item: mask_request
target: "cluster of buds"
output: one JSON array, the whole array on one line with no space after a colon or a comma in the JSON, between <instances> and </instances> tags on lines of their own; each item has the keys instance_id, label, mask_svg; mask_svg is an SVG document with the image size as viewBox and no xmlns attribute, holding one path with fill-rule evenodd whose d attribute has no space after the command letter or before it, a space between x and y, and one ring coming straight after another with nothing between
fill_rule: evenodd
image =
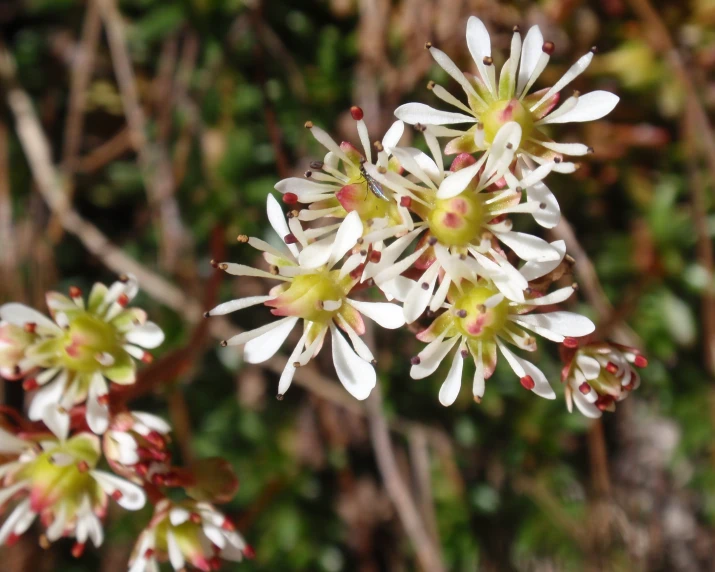
<instances>
[{"instance_id":1,"label":"cluster of buds","mask_svg":"<svg viewBox=\"0 0 715 572\"><path fill-rule=\"evenodd\" d=\"M557 308L575 292L577 284L563 283L572 266L563 241L548 242L532 234L514 231L510 216L528 214L540 227L553 228L560 220L559 202L543 181L552 173L572 174L578 166L564 158L593 152L586 144L553 142L544 131L545 125L598 120L614 109L619 97L604 91L573 95L559 104L562 90L587 68L596 50L584 54L552 87L529 92L547 65L554 48L534 25L523 38L515 27L509 56L497 78L489 33L479 18L471 17L467 27L467 44L477 69L476 75L463 73L445 53L428 43L426 47L437 62L465 91L466 104L433 81L427 86L438 98L460 111L444 111L419 103L408 103L395 110L396 120L381 140L372 143L360 107L350 109L362 150L346 142L339 144L312 121L304 125L328 153L301 177L286 178L274 186L290 209L286 218L276 198L268 196L268 218L279 239L269 242L242 234L238 240L262 251L268 270L226 262L214 266L232 275L264 278L279 282L266 295L230 300L207 312L207 318L262 304L281 319L225 340L222 345L243 345L246 362L259 363L273 356L300 322L302 331L279 381L278 398L282 399L296 372L320 351L328 331L338 379L354 397L365 400L376 383L375 358L361 337L364 316L389 329L432 318L416 337L427 344L412 360L411 378L427 378L452 353L451 365L439 391L439 401L447 407L459 397L465 358L474 359L473 398L479 403L501 353L524 388L550 400L557 397L552 385L536 364L513 351L536 352L538 336L574 348L596 329L587 317ZM579 369L593 345L585 346L564 379L569 408L573 399L586 415L596 417L638 384L626 364L634 352L623 352L605 342L597 346L614 352L602 375ZM400 145L407 123L422 134L428 152ZM387 300L382 302L365 299L374 285ZM448 168L444 155L456 155ZM593 388L589 397L582 379ZM439 139L451 138L443 148ZM617 389L609 376L620 380Z\"/></svg>"},{"instance_id":2,"label":"cluster of buds","mask_svg":"<svg viewBox=\"0 0 715 572\"><path fill-rule=\"evenodd\" d=\"M124 510L140 510L148 501L155 506L155 516L139 540L131 570L156 570L159 562L170 561L178 571L184 569L185 561L204 571L216 569L219 557L237 561L252 552L227 519L214 508L211 502L227 502L234 495L238 483L229 465L217 459L206 459L188 467L176 467L171 464L169 424L153 414L129 410L119 388L137 382L137 362L151 362L152 356L147 350L160 346L165 334L141 309L128 306L139 290L134 276L124 277L110 286L95 284L86 301L78 287L70 288L69 296L54 292L46 296L51 318L21 304L9 303L0 306L0 374L7 379L21 382L30 396L27 419L13 410L10 419L0 418L0 511L8 513L0 528L0 544L12 544L38 519L44 531L39 541L44 547L65 536L76 539L71 553L79 558L89 540L97 548L104 540L103 524L110 498ZM203 536L184 523L178 522L174 534L156 532L165 514L170 488L182 488L187 499L182 505L205 520ZM217 522L227 531L217 535L211 527ZM156 538L151 550L142 548L149 537ZM113 472L98 468L105 462Z\"/></svg>"}]
</instances>

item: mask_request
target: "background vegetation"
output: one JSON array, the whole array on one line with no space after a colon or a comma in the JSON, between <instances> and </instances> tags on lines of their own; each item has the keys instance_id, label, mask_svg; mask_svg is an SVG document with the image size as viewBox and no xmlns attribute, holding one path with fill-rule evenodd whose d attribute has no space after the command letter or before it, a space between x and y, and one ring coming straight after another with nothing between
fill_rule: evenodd
<instances>
[{"instance_id":1,"label":"background vegetation","mask_svg":"<svg viewBox=\"0 0 715 572\"><path fill-rule=\"evenodd\" d=\"M357 140L348 107L362 105L373 138L381 137L397 104L413 100L436 102L425 86L429 78L448 83L422 46L429 39L466 67L465 23L472 13L487 22L496 45L507 51L513 25L538 25L557 50L539 85L548 85L594 43L601 53L574 87L584 92L597 87L619 93L622 102L605 121L559 128L559 140L580 140L595 148L575 177L550 177L567 220L553 235L567 238L582 296L577 306L597 322L603 335L641 347L651 359L640 390L596 424L523 390L501 362L479 406L466 390L449 410L436 401L441 375L420 382L408 379L408 359L419 347L409 331L378 332L379 379L395 452L397 478L405 485L447 570L711 570L715 563L715 391L712 178L715 173L715 139L707 117L715 105L715 3L636 0L558 0L499 2L492 0L121 0L16 0L0 3L3 74L0 120L0 301L17 300L42 308L44 291L111 280L116 272L135 270L144 290L139 302L166 331L168 340L135 389L136 406L164 414L174 423L176 456L185 459L219 455L231 460L242 487L227 511L256 550L256 558L235 570L397 571L418 569L414 545L373 454L380 403L363 408L342 390L329 363L303 371L282 403L275 400L280 358L261 367L242 364L235 349L217 346L231 327L250 328L266 319L261 309L207 325L199 316L218 301L258 291L258 283L215 276L210 258L249 262L254 252L235 243L237 233L266 234L265 198L279 178L302 172L322 152L302 126L308 118L344 140ZM3 570L123 570L134 539L150 516L148 512L110 518L103 550L75 562L62 542L43 553L32 534L1 554ZM13 93L29 93L49 145L51 164L30 164ZM542 350L538 363L558 386L559 356ZM61 178L53 194L38 180L53 163ZM5 402L22 405L20 384L4 384ZM42 156L42 133L30 137L30 149ZM16 72L6 69L8 51L16 63Z\"/></svg>"}]
</instances>

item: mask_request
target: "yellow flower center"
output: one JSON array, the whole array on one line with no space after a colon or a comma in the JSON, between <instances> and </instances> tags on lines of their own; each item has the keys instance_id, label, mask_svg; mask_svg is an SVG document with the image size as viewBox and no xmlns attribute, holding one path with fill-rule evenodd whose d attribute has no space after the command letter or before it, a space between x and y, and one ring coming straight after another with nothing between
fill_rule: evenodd
<instances>
[{"instance_id":1,"label":"yellow flower center","mask_svg":"<svg viewBox=\"0 0 715 572\"><path fill-rule=\"evenodd\" d=\"M437 238L443 245L459 247L471 244L481 231L485 209L479 194L468 191L449 199L436 199L434 205L428 216L428 221L431 234Z\"/></svg>"},{"instance_id":2,"label":"yellow flower center","mask_svg":"<svg viewBox=\"0 0 715 572\"><path fill-rule=\"evenodd\" d=\"M121 352L121 343L117 331L112 325L89 313L83 312L72 318L68 328L62 340L62 360L68 369L87 372L96 370L98 366L97 356L104 354L116 355Z\"/></svg>"},{"instance_id":3,"label":"yellow flower center","mask_svg":"<svg viewBox=\"0 0 715 572\"><path fill-rule=\"evenodd\" d=\"M534 128L534 122L531 114L518 99L513 99L509 100L498 100L490 104L487 110L482 114L480 119L484 129L485 135L485 142L491 143L499 130L504 124L513 121L519 123L522 129L522 140L526 140L530 135Z\"/></svg>"},{"instance_id":4,"label":"yellow flower center","mask_svg":"<svg viewBox=\"0 0 715 572\"><path fill-rule=\"evenodd\" d=\"M454 323L459 331L464 335L473 339L487 340L493 338L495 334L505 326L507 320L509 307L506 299L491 307L487 307L485 303L488 299L498 293L496 289L482 285L475 285L466 290L455 302L454 307L455 316Z\"/></svg>"},{"instance_id":5,"label":"yellow flower center","mask_svg":"<svg viewBox=\"0 0 715 572\"><path fill-rule=\"evenodd\" d=\"M338 270L334 271L320 271L313 274L301 275L294 278L287 290L283 292L281 296L286 302L290 310L289 315L299 316L305 320L324 324L332 320L338 309L331 309L331 303L342 302L350 286L351 279L349 275L340 280Z\"/></svg>"}]
</instances>

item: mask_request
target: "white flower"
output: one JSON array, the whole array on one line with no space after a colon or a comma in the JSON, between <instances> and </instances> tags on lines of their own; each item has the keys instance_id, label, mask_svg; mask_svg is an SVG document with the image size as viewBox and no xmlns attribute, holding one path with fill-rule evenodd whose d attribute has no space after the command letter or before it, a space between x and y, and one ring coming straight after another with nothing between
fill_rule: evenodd
<instances>
[{"instance_id":1,"label":"white flower","mask_svg":"<svg viewBox=\"0 0 715 572\"><path fill-rule=\"evenodd\" d=\"M331 238L310 242L309 231L304 231L295 217L290 220L290 231L275 197L269 195L267 201L268 217L275 231L283 240L287 248L278 249L257 238L244 237L244 241L262 251L272 270L268 272L239 264L222 263L217 266L232 275L261 277L281 281L267 296L254 296L226 302L207 312L206 316L221 315L258 304L270 306L274 315L283 316L280 320L237 335L225 341L223 345L244 345L244 359L250 363L261 363L275 354L299 321L303 320L303 334L291 354L279 382L278 395L282 396L291 384L296 368L305 364L319 352L328 330L331 334L333 360L339 379L350 393L358 399L365 399L375 384L374 357L359 335L364 333L363 313L385 328L397 328L405 324L401 308L395 304L366 302L350 299L349 294L358 283L362 271L360 253L351 255L340 268L339 263L362 237L363 226L356 212L348 213ZM353 348L338 331L338 327L346 332L352 343Z\"/></svg>"},{"instance_id":2,"label":"white flower","mask_svg":"<svg viewBox=\"0 0 715 572\"><path fill-rule=\"evenodd\" d=\"M496 268L494 263L503 257L495 250L498 241L510 248L523 260L534 262L560 261L563 255L559 250L542 239L529 234L513 231L508 214L530 213L539 224L552 227L559 218L558 203L541 180L555 168L567 173L574 164L549 162L534 170L521 167L522 180L509 171L522 132L518 123L510 122L502 127L490 149L477 161L468 154L459 155L452 164L451 171L445 171L439 146L432 144L429 128L425 132L430 148L434 148L435 160L415 149L394 148L393 152L400 160L410 177L390 173L374 175L398 195L409 199L409 206L422 220L414 224L415 230L401 237L381 251L379 261L367 264L362 280L373 277L376 284L389 295L405 302L405 313L408 323L414 321L429 306L433 312L443 303L451 282L462 280L465 269L451 254L476 257L484 261L478 275L492 277L501 291L511 299L521 302L527 281L508 264ZM398 277L412 266L425 272L409 291L405 290L406 282ZM398 260L421 232L428 231L413 253L403 259ZM436 295L431 296L438 276L443 280ZM493 190L499 181L506 183L501 189ZM524 193L528 200L522 202ZM498 276L488 269L493 268Z\"/></svg>"},{"instance_id":3,"label":"white flower","mask_svg":"<svg viewBox=\"0 0 715 572\"><path fill-rule=\"evenodd\" d=\"M421 103L407 103L397 108L395 115L406 123L438 126L434 132L437 136L457 136L447 147L447 153L472 152L490 147L501 126L510 121L517 121L525 134L517 153L539 163L555 154L583 155L591 151L585 145L577 143L555 143L548 138L541 128L550 124L589 121L599 119L611 112L619 100L616 95L603 91L596 91L583 95L575 94L556 108L562 90L585 70L592 60L595 48L583 56L551 87L531 94L528 92L546 67L554 48L552 42L544 42L539 26L532 26L523 41L517 27L512 37L510 58L503 65L498 80L492 55L490 36L482 21L473 16L468 21L466 37L468 47L478 71L477 76L466 76L445 53L428 44L429 51L435 60L465 91L467 103L463 103L442 87L431 82L429 86L438 98L458 109L460 113L437 110ZM456 130L445 126L472 122L473 126L466 131Z\"/></svg>"},{"instance_id":4,"label":"white flower","mask_svg":"<svg viewBox=\"0 0 715 572\"><path fill-rule=\"evenodd\" d=\"M404 131L404 124L397 120L386 133L381 143L375 143L376 161L373 165L373 152L361 108L353 107L350 112L356 121L358 134L363 147L363 154L349 143L344 142L339 145L325 131L309 122L305 124L317 141L328 150L323 162L311 162L311 170L306 172L305 178L292 177L282 180L275 185L276 190L282 193L284 202L290 205L298 203L310 206L297 214L300 221L312 221L323 217L344 218L350 212L357 212L362 221L365 235L378 232L381 237L388 238L410 229L412 221L407 209L398 202L389 190L383 190L365 171L366 167L371 166L386 172L397 170L399 166L394 158L390 158L393 149L398 143Z\"/></svg>"},{"instance_id":5,"label":"white flower","mask_svg":"<svg viewBox=\"0 0 715 572\"><path fill-rule=\"evenodd\" d=\"M590 334L596 328L588 318L571 312L560 311L541 313L528 313L542 306L564 302L575 290L569 286L541 296L537 291L527 290L528 297L520 302L511 301L500 292L493 279L483 277L474 272L470 276L465 276L450 287L446 301L441 305L445 310L428 328L416 336L429 344L412 361L411 378L420 379L433 373L453 348L457 347L451 368L440 390L440 402L447 407L455 401L461 385L463 362L471 353L476 366L473 384L473 395L478 402L484 394L485 379L490 377L496 365L497 347L519 378L522 386L542 397L554 399L555 395L542 371L530 362L514 354L506 345L510 344L532 353L537 347L535 338L526 329L555 342ZM551 272L561 260L526 264L519 273L526 279L533 280Z\"/></svg>"},{"instance_id":6,"label":"white flower","mask_svg":"<svg viewBox=\"0 0 715 572\"><path fill-rule=\"evenodd\" d=\"M18 437L0 428L0 453L10 461L0 465L0 506L4 506L12 499L21 499L0 528L0 544L11 544L30 527L38 515L45 530L45 538L52 543L62 537L75 537L77 541L72 551L75 556L81 555L88 539L97 547L103 543L103 529L101 521L107 510L108 497L112 497L123 509L135 511L145 506L146 496L141 488L121 478L95 468L100 458L99 440L92 433L81 433L63 442L45 435Z\"/></svg>"},{"instance_id":7,"label":"white flower","mask_svg":"<svg viewBox=\"0 0 715 572\"><path fill-rule=\"evenodd\" d=\"M640 376L634 367L642 368L647 365L647 359L636 349L607 342L593 342L580 347L575 343L568 344L564 349L565 366L562 372L562 381L566 382L565 393L568 410L572 412L573 402L585 416L592 418L601 417L603 411L615 411L617 401L621 401L640 385Z\"/></svg>"},{"instance_id":8,"label":"white flower","mask_svg":"<svg viewBox=\"0 0 715 572\"><path fill-rule=\"evenodd\" d=\"M53 321L33 309L17 303L8 303L0 307L0 339L11 340L22 350L13 353L14 365L5 364L6 369L14 371L17 377L25 377L24 386L26 390L38 389L31 402L28 415L32 421L42 420L60 439L66 437L69 427L69 409L86 401L86 417L89 427L96 433L101 434L106 430L109 420L108 395L108 382L125 385L134 383L136 366L133 358L148 362L152 356L144 350L158 347L164 341L164 334L156 324L147 320L146 313L139 308L126 308L138 291L137 281L132 275L116 282L108 288L100 282L94 285L86 304L78 287L71 287L69 297L51 291L47 296L47 302ZM19 328L24 332L24 336L19 335Z\"/></svg>"},{"instance_id":9,"label":"white flower","mask_svg":"<svg viewBox=\"0 0 715 572\"><path fill-rule=\"evenodd\" d=\"M150 524L141 534L136 544L130 561L129 572L159 572L159 562L169 561L173 569L178 572L186 569L187 564L206 572L220 568L220 559L237 562L252 557L253 552L229 520L209 503L189 500L173 503L165 499L156 504L155 513Z\"/></svg>"}]
</instances>

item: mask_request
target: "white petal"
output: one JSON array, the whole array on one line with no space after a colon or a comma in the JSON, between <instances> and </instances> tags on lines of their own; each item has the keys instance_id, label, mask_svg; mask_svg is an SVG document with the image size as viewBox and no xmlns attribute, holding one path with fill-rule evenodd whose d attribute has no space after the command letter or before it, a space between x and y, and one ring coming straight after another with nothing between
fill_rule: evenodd
<instances>
[{"instance_id":1,"label":"white petal","mask_svg":"<svg viewBox=\"0 0 715 572\"><path fill-rule=\"evenodd\" d=\"M9 536L14 533L17 527L25 525L25 530L31 524L32 520L28 523L30 517L34 520L35 513L30 509L30 499L26 499L16 507L13 511L7 518L0 529L0 545L5 544Z\"/></svg>"},{"instance_id":2,"label":"white petal","mask_svg":"<svg viewBox=\"0 0 715 572\"><path fill-rule=\"evenodd\" d=\"M176 572L184 569L185 559L177 541L172 531L168 530L166 534L167 545L170 563Z\"/></svg>"},{"instance_id":3,"label":"white petal","mask_svg":"<svg viewBox=\"0 0 715 572\"><path fill-rule=\"evenodd\" d=\"M563 302L573 294L574 289L570 286L568 286L555 291L540 297L527 300L526 304L534 306L538 306L549 305Z\"/></svg>"},{"instance_id":4,"label":"white petal","mask_svg":"<svg viewBox=\"0 0 715 572\"><path fill-rule=\"evenodd\" d=\"M596 419L601 417L602 413L598 407L588 401L584 395L577 389L572 392L573 400L581 413L588 418Z\"/></svg>"},{"instance_id":5,"label":"white petal","mask_svg":"<svg viewBox=\"0 0 715 572\"><path fill-rule=\"evenodd\" d=\"M433 263L430 266L413 286L412 290L408 296L403 308L405 323L411 323L418 319L426 309L430 301L439 272L440 266ZM428 286L425 289L424 285Z\"/></svg>"},{"instance_id":6,"label":"white petal","mask_svg":"<svg viewBox=\"0 0 715 572\"><path fill-rule=\"evenodd\" d=\"M125 339L131 343L147 349L153 349L162 344L165 338L164 333L158 325L152 322L147 322L131 330L125 335Z\"/></svg>"},{"instance_id":7,"label":"white petal","mask_svg":"<svg viewBox=\"0 0 715 572\"><path fill-rule=\"evenodd\" d=\"M400 328L405 324L405 320L402 308L395 304L380 302L373 302L359 301L348 299L347 303L355 308L361 313L374 321L383 328L390 329Z\"/></svg>"},{"instance_id":8,"label":"white petal","mask_svg":"<svg viewBox=\"0 0 715 572\"><path fill-rule=\"evenodd\" d=\"M463 366L464 360L459 349L455 354L452 364L446 378L441 387L439 393L439 401L444 406L449 406L453 404L457 397L461 386Z\"/></svg>"},{"instance_id":9,"label":"white petal","mask_svg":"<svg viewBox=\"0 0 715 572\"><path fill-rule=\"evenodd\" d=\"M102 374L97 372L92 376L89 389L87 402L86 419L91 430L96 434L100 435L105 432L109 424L109 408L107 404L100 404L98 398L108 394L108 386Z\"/></svg>"},{"instance_id":10,"label":"white petal","mask_svg":"<svg viewBox=\"0 0 715 572\"><path fill-rule=\"evenodd\" d=\"M564 155L577 156L582 156L589 153L589 147L580 143L561 143L531 140L545 148Z\"/></svg>"},{"instance_id":11,"label":"white petal","mask_svg":"<svg viewBox=\"0 0 715 572\"><path fill-rule=\"evenodd\" d=\"M558 123L583 122L595 120L599 119L610 113L615 107L619 101L619 97L612 93L599 90L582 95L578 98L578 102L572 110L553 119L545 118L542 123L549 123L553 124Z\"/></svg>"},{"instance_id":12,"label":"white petal","mask_svg":"<svg viewBox=\"0 0 715 572\"><path fill-rule=\"evenodd\" d=\"M475 361L475 371L473 379L473 386L472 388L474 397L480 399L483 397L485 390L484 368L482 352L482 342L477 343L478 348L477 355L473 356Z\"/></svg>"},{"instance_id":13,"label":"white petal","mask_svg":"<svg viewBox=\"0 0 715 572\"><path fill-rule=\"evenodd\" d=\"M576 359L577 364L587 380L591 380L595 379L599 376L601 369L600 363L593 357L585 355L578 355Z\"/></svg>"},{"instance_id":14,"label":"white petal","mask_svg":"<svg viewBox=\"0 0 715 572\"><path fill-rule=\"evenodd\" d=\"M145 412L133 411L131 415L142 424L151 430L156 431L161 434L167 434L171 432L171 426L163 419L155 415Z\"/></svg>"},{"instance_id":15,"label":"white petal","mask_svg":"<svg viewBox=\"0 0 715 572\"><path fill-rule=\"evenodd\" d=\"M336 326L331 323L330 327L333 350L333 360L338 377L347 390L357 399L362 400L366 399L376 384L376 374L372 365L358 356L346 340L337 330Z\"/></svg>"},{"instance_id":16,"label":"white petal","mask_svg":"<svg viewBox=\"0 0 715 572\"><path fill-rule=\"evenodd\" d=\"M385 134L382 141L382 146L388 154L391 154L393 148L397 146L404 132L404 123L399 120L394 122Z\"/></svg>"},{"instance_id":17,"label":"white petal","mask_svg":"<svg viewBox=\"0 0 715 572\"><path fill-rule=\"evenodd\" d=\"M328 262L328 268L332 268L335 264L341 260L345 254L349 251L357 244L357 240L363 235L363 225L358 211L351 211L345 218L341 224L336 234Z\"/></svg>"},{"instance_id":18,"label":"white petal","mask_svg":"<svg viewBox=\"0 0 715 572\"><path fill-rule=\"evenodd\" d=\"M28 448L28 443L12 434L0 427L0 453L5 454L19 453ZM0 506L3 504L0 501Z\"/></svg>"},{"instance_id":19,"label":"white petal","mask_svg":"<svg viewBox=\"0 0 715 572\"><path fill-rule=\"evenodd\" d=\"M388 300L395 299L403 303L407 298L412 287L413 281L403 276L398 276L391 280L382 282L376 286L384 293ZM404 314L400 310L401 318L404 321Z\"/></svg>"},{"instance_id":20,"label":"white petal","mask_svg":"<svg viewBox=\"0 0 715 572\"><path fill-rule=\"evenodd\" d=\"M458 67L446 54L437 48L431 47L429 50L432 56L440 67L458 83L465 91L465 92L478 99L481 100L481 98L460 69Z\"/></svg>"},{"instance_id":21,"label":"white petal","mask_svg":"<svg viewBox=\"0 0 715 572\"><path fill-rule=\"evenodd\" d=\"M299 318L289 316L249 331L243 332L232 337L227 341L227 345L231 346L244 344L276 328L282 327L284 323L291 321L295 322Z\"/></svg>"},{"instance_id":22,"label":"white petal","mask_svg":"<svg viewBox=\"0 0 715 572\"><path fill-rule=\"evenodd\" d=\"M228 274L239 276L245 276L258 277L279 280L285 280L287 279L279 275L275 275L263 270L258 269L245 265L234 263L226 263L224 262L219 264L219 267Z\"/></svg>"},{"instance_id":23,"label":"white petal","mask_svg":"<svg viewBox=\"0 0 715 572\"><path fill-rule=\"evenodd\" d=\"M272 194L268 194L267 199L267 213L269 221L276 233L283 242L285 242L285 238L290 232L281 206ZM298 250L294 243L286 246L295 257L298 257Z\"/></svg>"},{"instance_id":24,"label":"white petal","mask_svg":"<svg viewBox=\"0 0 715 572\"><path fill-rule=\"evenodd\" d=\"M466 36L468 48L484 81L487 85L491 93L495 94L495 88L490 80L490 74L483 61L485 57L491 56L491 43L489 33L481 20L474 16L471 16L468 21ZM489 67L494 68L493 64Z\"/></svg>"},{"instance_id":25,"label":"white petal","mask_svg":"<svg viewBox=\"0 0 715 572\"><path fill-rule=\"evenodd\" d=\"M181 507L173 507L169 513L169 520L173 526L178 526L183 523L187 521L191 515L189 511Z\"/></svg>"},{"instance_id":26,"label":"white petal","mask_svg":"<svg viewBox=\"0 0 715 572\"><path fill-rule=\"evenodd\" d=\"M110 496L116 491L120 492L121 496L116 502L124 509L133 511L141 509L146 504L146 496L142 488L124 479L103 471L93 470L90 473L100 487Z\"/></svg>"},{"instance_id":27,"label":"white petal","mask_svg":"<svg viewBox=\"0 0 715 572\"><path fill-rule=\"evenodd\" d=\"M464 191L469 184L474 178L482 167L488 156L485 152L477 162L471 165L453 173L446 177L439 187L437 198L442 199L447 199L458 195Z\"/></svg>"},{"instance_id":28,"label":"white petal","mask_svg":"<svg viewBox=\"0 0 715 572\"><path fill-rule=\"evenodd\" d=\"M542 371L529 361L517 356L506 347L502 341L497 338L497 343L503 355L516 374L521 378L529 375L535 383L534 387L531 391L543 398L550 399L555 399L556 395L551 387Z\"/></svg>"},{"instance_id":29,"label":"white petal","mask_svg":"<svg viewBox=\"0 0 715 572\"><path fill-rule=\"evenodd\" d=\"M551 246L555 248L560 254L560 258L556 260L542 261L529 261L521 267L519 271L526 280L531 281L546 275L558 266L566 252L565 242L562 240L551 242Z\"/></svg>"},{"instance_id":30,"label":"white petal","mask_svg":"<svg viewBox=\"0 0 715 572\"><path fill-rule=\"evenodd\" d=\"M350 325L342 316L338 315L336 317L340 326L347 334L352 345L359 357L368 362L373 363L375 359L370 349Z\"/></svg>"},{"instance_id":31,"label":"white petal","mask_svg":"<svg viewBox=\"0 0 715 572\"><path fill-rule=\"evenodd\" d=\"M540 225L545 228L552 228L556 226L560 220L560 210L557 199L547 186L542 182L536 182L526 187L527 201L532 202L536 202L545 207L538 210L533 213L534 220ZM526 179L533 172L522 164L522 174Z\"/></svg>"},{"instance_id":32,"label":"white petal","mask_svg":"<svg viewBox=\"0 0 715 572\"><path fill-rule=\"evenodd\" d=\"M543 239L529 234L517 232L507 232L505 233L497 233L497 238L513 250L516 255L523 260L549 261L554 260L561 260L561 254Z\"/></svg>"},{"instance_id":33,"label":"white petal","mask_svg":"<svg viewBox=\"0 0 715 572\"><path fill-rule=\"evenodd\" d=\"M408 103L402 105L395 110L395 116L406 123L412 125L418 124L429 125L444 125L464 123L476 123L476 118L463 114L438 110L422 103Z\"/></svg>"},{"instance_id":34,"label":"white petal","mask_svg":"<svg viewBox=\"0 0 715 572\"><path fill-rule=\"evenodd\" d=\"M23 326L28 323L33 323L53 331L61 332L61 330L51 319L31 308L19 303L8 303L0 306L0 320L5 321L18 326Z\"/></svg>"},{"instance_id":35,"label":"white petal","mask_svg":"<svg viewBox=\"0 0 715 572\"><path fill-rule=\"evenodd\" d=\"M407 270L424 252L429 247L426 244L407 257L380 272L374 279L375 283L379 285L383 282L392 280Z\"/></svg>"},{"instance_id":36,"label":"white petal","mask_svg":"<svg viewBox=\"0 0 715 572\"><path fill-rule=\"evenodd\" d=\"M308 332L308 330L305 330L299 341L288 358L286 365L279 380L278 391L278 395L284 395L290 386L296 370L294 363L296 362L299 356L303 351Z\"/></svg>"},{"instance_id":37,"label":"white petal","mask_svg":"<svg viewBox=\"0 0 715 572\"><path fill-rule=\"evenodd\" d=\"M335 240L335 235L330 235L310 244L301 250L298 260L301 268L310 269L318 268L328 263L332 253Z\"/></svg>"},{"instance_id":38,"label":"white petal","mask_svg":"<svg viewBox=\"0 0 715 572\"><path fill-rule=\"evenodd\" d=\"M317 182L303 178L291 177L282 180L277 183L274 188L283 194L289 192L295 194L299 197L306 194L318 194L332 191L332 185Z\"/></svg>"},{"instance_id":39,"label":"white petal","mask_svg":"<svg viewBox=\"0 0 715 572\"><path fill-rule=\"evenodd\" d=\"M573 337L579 337L587 335L591 333L595 330L595 326L591 320L584 316L572 312L560 311L540 314L530 314L519 316L519 321L531 328L537 327L551 332L560 336Z\"/></svg>"},{"instance_id":40,"label":"white petal","mask_svg":"<svg viewBox=\"0 0 715 572\"><path fill-rule=\"evenodd\" d=\"M520 63L516 93L521 94L529 79L536 68L537 63L543 51L542 49L544 42L542 34L538 26L532 26L527 33L522 44Z\"/></svg>"},{"instance_id":41,"label":"white petal","mask_svg":"<svg viewBox=\"0 0 715 572\"><path fill-rule=\"evenodd\" d=\"M333 154L350 165L354 165L353 161L341 150L339 145L335 142L329 134L322 129L316 126L312 126L310 131L314 138Z\"/></svg>"},{"instance_id":42,"label":"white petal","mask_svg":"<svg viewBox=\"0 0 715 572\"><path fill-rule=\"evenodd\" d=\"M413 379L422 379L432 374L437 368L444 358L459 340L459 336L455 336L447 341L443 341L439 338L429 344L418 356L420 359L420 363L411 367L410 376Z\"/></svg>"},{"instance_id":43,"label":"white petal","mask_svg":"<svg viewBox=\"0 0 715 572\"><path fill-rule=\"evenodd\" d=\"M274 296L252 296L233 300L220 304L207 313L211 316L223 315L255 305L260 304L272 299Z\"/></svg>"},{"instance_id":44,"label":"white petal","mask_svg":"<svg viewBox=\"0 0 715 572\"><path fill-rule=\"evenodd\" d=\"M589 65L593 57L593 52L589 52L577 60L554 86L550 88L538 102L529 109L533 111L552 96L560 91L583 72Z\"/></svg>"},{"instance_id":45,"label":"white petal","mask_svg":"<svg viewBox=\"0 0 715 572\"><path fill-rule=\"evenodd\" d=\"M28 415L31 421L41 420L45 410L49 407L58 404L64 391L65 384L67 380L67 375L64 370L56 379L40 388L38 392L33 397L29 408Z\"/></svg>"},{"instance_id":46,"label":"white petal","mask_svg":"<svg viewBox=\"0 0 715 572\"><path fill-rule=\"evenodd\" d=\"M4 487L0 489L0 506L2 506L17 493L26 487L32 484L26 481L20 481L22 482L15 483L9 486Z\"/></svg>"},{"instance_id":47,"label":"white petal","mask_svg":"<svg viewBox=\"0 0 715 572\"><path fill-rule=\"evenodd\" d=\"M522 131L520 124L516 122L512 121L502 125L493 140L483 174L480 178L479 186L482 187L502 177L512 163L515 154L521 143Z\"/></svg>"},{"instance_id":48,"label":"white petal","mask_svg":"<svg viewBox=\"0 0 715 572\"><path fill-rule=\"evenodd\" d=\"M47 538L50 542L54 542L60 538L65 530L67 519L67 507L65 502L60 504L59 509L54 511L54 518L51 524L47 527L46 532Z\"/></svg>"},{"instance_id":49,"label":"white petal","mask_svg":"<svg viewBox=\"0 0 715 572\"><path fill-rule=\"evenodd\" d=\"M277 322L278 326L247 342L244 347L244 360L248 363L256 364L261 363L271 358L280 348L285 341L299 319L298 317L288 317L288 319Z\"/></svg>"}]
</instances>

